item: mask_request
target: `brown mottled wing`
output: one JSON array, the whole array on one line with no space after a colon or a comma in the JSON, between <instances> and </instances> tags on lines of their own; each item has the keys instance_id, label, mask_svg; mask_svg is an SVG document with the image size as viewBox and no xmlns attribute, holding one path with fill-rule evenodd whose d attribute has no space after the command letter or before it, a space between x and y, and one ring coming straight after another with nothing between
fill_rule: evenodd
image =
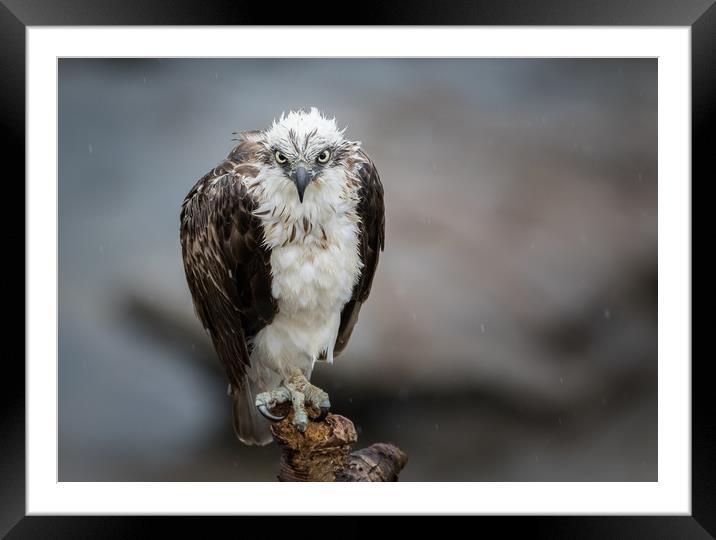
<instances>
[{"instance_id":1,"label":"brown mottled wing","mask_svg":"<svg viewBox=\"0 0 716 540\"><path fill-rule=\"evenodd\" d=\"M185 273L197 315L209 334L233 388L241 388L244 375L249 364L250 340L259 330L272 321L277 309L271 293L270 255L262 245L262 231L257 218L251 214L257 205L240 178L258 174L258 167L253 164L253 142L244 139L231 153L228 158L199 180L186 197L182 205L180 236Z\"/></svg>"},{"instance_id":2,"label":"brown mottled wing","mask_svg":"<svg viewBox=\"0 0 716 540\"><path fill-rule=\"evenodd\" d=\"M352 297L342 310L339 330L334 350L334 355L338 355L345 349L357 320L362 305L369 296L380 253L384 248L385 227L383 187L376 169L371 160L361 150L361 156L364 161L358 172L358 179L361 185L357 212L360 219L359 228L359 250L363 267L359 279L354 288Z\"/></svg>"}]
</instances>

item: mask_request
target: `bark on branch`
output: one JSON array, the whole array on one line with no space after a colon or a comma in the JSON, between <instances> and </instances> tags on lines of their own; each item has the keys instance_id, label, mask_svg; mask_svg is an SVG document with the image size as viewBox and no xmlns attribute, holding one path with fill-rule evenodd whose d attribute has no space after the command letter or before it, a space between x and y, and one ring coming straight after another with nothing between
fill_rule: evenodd
<instances>
[{"instance_id":1,"label":"bark on branch","mask_svg":"<svg viewBox=\"0 0 716 540\"><path fill-rule=\"evenodd\" d=\"M282 450L282 454L278 481L336 481L359 482L398 481L398 475L407 463L407 455L398 448L390 444L379 443L352 453L351 448L357 439L355 427L349 419L339 415L329 414L320 422L310 421L304 433L299 432L291 423L292 413L286 419L272 425L271 429L275 440Z\"/></svg>"}]
</instances>

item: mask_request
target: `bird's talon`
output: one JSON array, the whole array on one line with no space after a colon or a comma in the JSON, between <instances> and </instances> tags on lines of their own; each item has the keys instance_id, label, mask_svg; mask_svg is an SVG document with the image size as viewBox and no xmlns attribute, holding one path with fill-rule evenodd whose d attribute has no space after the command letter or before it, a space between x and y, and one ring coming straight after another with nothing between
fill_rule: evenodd
<instances>
[{"instance_id":1,"label":"bird's talon","mask_svg":"<svg viewBox=\"0 0 716 540\"><path fill-rule=\"evenodd\" d=\"M273 422L278 422L284 420L287 416L279 416L272 414L266 404L257 404L257 409L262 416L269 420Z\"/></svg>"},{"instance_id":2,"label":"bird's talon","mask_svg":"<svg viewBox=\"0 0 716 540\"><path fill-rule=\"evenodd\" d=\"M279 422L287 418L288 414L281 416L275 414L270 410L278 404L290 403L293 410L293 417L291 422L298 431L305 432L309 421L309 416L305 405L311 405L311 420L318 422L324 420L330 409L330 401L327 393L311 384L302 375L296 377L277 389L261 393L256 396L255 405L259 413L268 420L274 422ZM315 420L313 416L313 409L318 409L319 413Z\"/></svg>"},{"instance_id":3,"label":"bird's talon","mask_svg":"<svg viewBox=\"0 0 716 540\"><path fill-rule=\"evenodd\" d=\"M320 422L325 419L327 415L330 410L330 405L326 406L321 406L320 408L320 412L319 416L315 419L316 422Z\"/></svg>"},{"instance_id":4,"label":"bird's talon","mask_svg":"<svg viewBox=\"0 0 716 540\"><path fill-rule=\"evenodd\" d=\"M307 417L305 413L297 412L294 418L293 424L297 429L298 431L302 432L302 433L306 431L308 421Z\"/></svg>"}]
</instances>

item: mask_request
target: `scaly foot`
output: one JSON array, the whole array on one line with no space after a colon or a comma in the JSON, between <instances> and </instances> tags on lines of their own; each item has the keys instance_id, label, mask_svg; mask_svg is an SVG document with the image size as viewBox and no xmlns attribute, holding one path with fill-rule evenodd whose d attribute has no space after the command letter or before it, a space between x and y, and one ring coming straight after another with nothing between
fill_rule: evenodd
<instances>
[{"instance_id":1,"label":"scaly foot","mask_svg":"<svg viewBox=\"0 0 716 540\"><path fill-rule=\"evenodd\" d=\"M255 404L259 412L267 419L273 421L281 421L286 417L275 415L269 410L279 404L291 402L294 413L293 424L299 431L304 432L307 426L308 420L306 409L306 404L321 411L316 421L322 420L327 414L330 408L330 403L327 393L310 383L302 373L296 373L289 378L283 386L276 389L258 394L256 398Z\"/></svg>"}]
</instances>

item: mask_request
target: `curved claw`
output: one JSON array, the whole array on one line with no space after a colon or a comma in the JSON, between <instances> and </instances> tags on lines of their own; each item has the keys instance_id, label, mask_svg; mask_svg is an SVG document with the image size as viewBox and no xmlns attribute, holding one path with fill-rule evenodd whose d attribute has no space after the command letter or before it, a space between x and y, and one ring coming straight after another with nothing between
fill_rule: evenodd
<instances>
[{"instance_id":1,"label":"curved claw","mask_svg":"<svg viewBox=\"0 0 716 540\"><path fill-rule=\"evenodd\" d=\"M271 413L266 404L261 404L256 406L259 413L267 419L274 422L278 422L284 420L287 416L277 416Z\"/></svg>"},{"instance_id":2,"label":"curved claw","mask_svg":"<svg viewBox=\"0 0 716 540\"><path fill-rule=\"evenodd\" d=\"M316 419L314 421L319 422L325 419L327 415L330 410L330 405L326 406L321 406L320 409L320 413Z\"/></svg>"}]
</instances>

